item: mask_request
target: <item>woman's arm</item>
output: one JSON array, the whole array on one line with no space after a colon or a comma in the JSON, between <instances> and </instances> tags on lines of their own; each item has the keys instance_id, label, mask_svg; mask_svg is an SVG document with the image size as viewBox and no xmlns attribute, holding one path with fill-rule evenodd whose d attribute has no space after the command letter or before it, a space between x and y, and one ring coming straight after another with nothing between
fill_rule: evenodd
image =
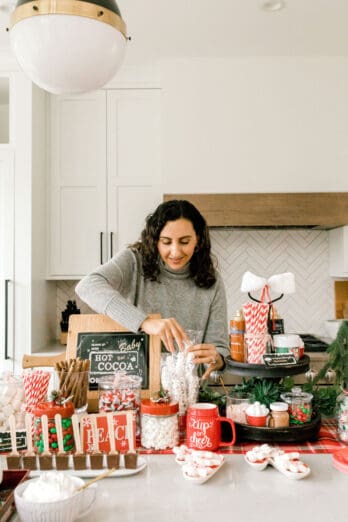
<instances>
[{"instance_id":1,"label":"woman's arm","mask_svg":"<svg viewBox=\"0 0 348 522\"><path fill-rule=\"evenodd\" d=\"M204 343L191 348L189 351L195 352L195 357L194 362L198 364L205 364L207 368L202 378L206 378L214 371L223 371L225 367L225 362L224 358L229 354L229 340L227 314L227 306L225 289L221 277L218 273L214 297L211 304L209 316L204 336Z\"/></svg>"},{"instance_id":2,"label":"woman's arm","mask_svg":"<svg viewBox=\"0 0 348 522\"><path fill-rule=\"evenodd\" d=\"M139 276L139 272L136 254L129 249L125 249L112 258L110 261L100 266L93 272L82 279L77 285L75 290L78 296L91 308L98 313L105 314L131 331L136 332L144 320L148 315L133 304L136 298L137 280Z\"/></svg>"}]
</instances>

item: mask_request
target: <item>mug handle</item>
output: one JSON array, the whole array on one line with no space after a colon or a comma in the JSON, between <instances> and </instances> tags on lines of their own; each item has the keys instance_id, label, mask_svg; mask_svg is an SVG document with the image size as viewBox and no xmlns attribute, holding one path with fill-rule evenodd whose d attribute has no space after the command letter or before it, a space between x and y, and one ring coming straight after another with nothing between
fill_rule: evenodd
<instances>
[{"instance_id":1,"label":"mug handle","mask_svg":"<svg viewBox=\"0 0 348 522\"><path fill-rule=\"evenodd\" d=\"M230 442L220 441L219 447L226 446L231 446L235 444L236 440L236 432L235 425L232 419L223 417L218 417L217 421L218 420L221 423L226 422L224 423L229 423L232 429L232 439Z\"/></svg>"}]
</instances>

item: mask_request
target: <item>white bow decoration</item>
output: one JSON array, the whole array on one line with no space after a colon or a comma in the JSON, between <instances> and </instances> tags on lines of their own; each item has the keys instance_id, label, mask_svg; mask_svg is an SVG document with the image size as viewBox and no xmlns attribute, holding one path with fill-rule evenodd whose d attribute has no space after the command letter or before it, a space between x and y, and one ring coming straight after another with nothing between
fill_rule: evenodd
<instances>
[{"instance_id":1,"label":"white bow decoration","mask_svg":"<svg viewBox=\"0 0 348 522\"><path fill-rule=\"evenodd\" d=\"M289 272L280 274L273 275L267 279L256 275L248 271L243 274L241 286L241 292L252 292L263 289L267 285L270 291L279 294L290 294L295 292L295 278L294 274Z\"/></svg>"}]
</instances>

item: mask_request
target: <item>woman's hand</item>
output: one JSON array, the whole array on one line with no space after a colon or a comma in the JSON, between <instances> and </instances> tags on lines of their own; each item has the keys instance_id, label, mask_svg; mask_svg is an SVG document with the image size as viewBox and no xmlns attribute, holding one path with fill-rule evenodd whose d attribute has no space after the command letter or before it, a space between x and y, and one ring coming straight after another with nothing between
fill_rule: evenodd
<instances>
[{"instance_id":1,"label":"woman's hand","mask_svg":"<svg viewBox=\"0 0 348 522\"><path fill-rule=\"evenodd\" d=\"M208 365L206 370L201 379L207 379L212 372L219 370L224 367L224 361L222 357L219 353L214 345L208 344L198 344L189 348L188 347L188 352L192 352L194 354L193 363L196 364L204 364Z\"/></svg>"},{"instance_id":2,"label":"woman's hand","mask_svg":"<svg viewBox=\"0 0 348 522\"><path fill-rule=\"evenodd\" d=\"M146 318L141 325L141 329L146 333L150 335L156 335L160 336L161 340L168 351L173 353L177 351L176 350L174 344L174 340L177 344L179 349L182 350L184 347L184 341L187 341L187 336L184 330L180 325L174 318L160 319L156 319Z\"/></svg>"}]
</instances>

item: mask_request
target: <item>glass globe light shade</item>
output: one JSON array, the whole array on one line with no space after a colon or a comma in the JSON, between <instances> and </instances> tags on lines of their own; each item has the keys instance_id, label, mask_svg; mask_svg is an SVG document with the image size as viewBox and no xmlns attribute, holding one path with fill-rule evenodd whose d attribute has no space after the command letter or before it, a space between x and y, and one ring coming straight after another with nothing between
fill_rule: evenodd
<instances>
[{"instance_id":1,"label":"glass globe light shade","mask_svg":"<svg viewBox=\"0 0 348 522\"><path fill-rule=\"evenodd\" d=\"M69 93L80 93L98 89L104 85L114 76L121 64L125 53L126 45L126 37L119 29L110 24L93 17L61 13L44 13L39 15L35 14L18 20L11 28L10 33L11 46L18 62L23 70L35 84L49 92L56 94ZM63 0L65 4L87 4L87 2L72 0ZM101 14L108 10L89 3ZM43 2L29 2L35 5ZM45 2L52 4L51 0Z\"/></svg>"}]
</instances>

